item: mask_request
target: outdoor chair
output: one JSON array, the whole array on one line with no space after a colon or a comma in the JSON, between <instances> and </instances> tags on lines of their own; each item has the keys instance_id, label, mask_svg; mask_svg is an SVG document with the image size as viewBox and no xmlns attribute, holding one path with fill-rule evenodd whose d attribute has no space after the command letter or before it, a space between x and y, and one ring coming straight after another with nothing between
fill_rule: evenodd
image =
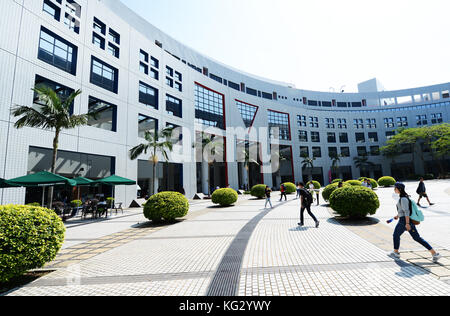
<instances>
[{"instance_id":1,"label":"outdoor chair","mask_svg":"<svg viewBox=\"0 0 450 316\"><path fill-rule=\"evenodd\" d=\"M114 209L117 216L119 209L122 213L123 214L124 212L122 207L123 203L121 202L119 203L113 203L113 205L112 212Z\"/></svg>"}]
</instances>

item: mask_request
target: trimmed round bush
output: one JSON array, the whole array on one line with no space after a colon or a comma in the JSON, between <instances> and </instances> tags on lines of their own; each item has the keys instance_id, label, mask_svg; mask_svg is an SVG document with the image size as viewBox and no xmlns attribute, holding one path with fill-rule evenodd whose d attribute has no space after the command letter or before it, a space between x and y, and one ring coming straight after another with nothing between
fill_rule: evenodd
<instances>
[{"instance_id":1,"label":"trimmed round bush","mask_svg":"<svg viewBox=\"0 0 450 316\"><path fill-rule=\"evenodd\" d=\"M54 211L44 208L35 206L15 205L0 206L0 282L6 282L25 273L29 270L43 267L46 263L50 262L55 258L61 247L64 241L65 235L65 227L61 219L56 215Z\"/></svg>"},{"instance_id":2,"label":"trimmed round bush","mask_svg":"<svg viewBox=\"0 0 450 316\"><path fill-rule=\"evenodd\" d=\"M354 186L361 186L362 184L362 182L358 180L349 180L344 183Z\"/></svg>"},{"instance_id":3,"label":"trimmed round bush","mask_svg":"<svg viewBox=\"0 0 450 316\"><path fill-rule=\"evenodd\" d=\"M84 203L80 200L75 200L71 201L71 206L75 208L82 207L80 206Z\"/></svg>"},{"instance_id":4,"label":"trimmed round bush","mask_svg":"<svg viewBox=\"0 0 450 316\"><path fill-rule=\"evenodd\" d=\"M313 181L315 180L311 181L309 181L306 185L308 189L311 182L312 184L313 182L314 187L316 190L321 189L321 184L317 181Z\"/></svg>"},{"instance_id":5,"label":"trimmed round bush","mask_svg":"<svg viewBox=\"0 0 450 316\"><path fill-rule=\"evenodd\" d=\"M337 179L333 180L331 184L338 183L344 181L341 179Z\"/></svg>"},{"instance_id":6,"label":"trimmed round bush","mask_svg":"<svg viewBox=\"0 0 450 316\"><path fill-rule=\"evenodd\" d=\"M330 197L330 205L333 210L341 216L344 217L359 219L367 217L369 215L374 215L380 206L380 203L377 194L370 189L360 186L345 186L334 191Z\"/></svg>"},{"instance_id":7,"label":"trimmed round bush","mask_svg":"<svg viewBox=\"0 0 450 316\"><path fill-rule=\"evenodd\" d=\"M334 183L325 187L323 191L322 192L322 197L323 197L325 201L329 201L331 195L338 187L339 183ZM344 186L348 186L350 185L344 182L343 185Z\"/></svg>"},{"instance_id":8,"label":"trimmed round bush","mask_svg":"<svg viewBox=\"0 0 450 316\"><path fill-rule=\"evenodd\" d=\"M228 188L222 188L224 189L219 189L215 191L212 195L212 203L214 204L218 204L221 206L230 206L237 202L238 198L238 194L237 193L234 189Z\"/></svg>"},{"instance_id":9,"label":"trimmed round bush","mask_svg":"<svg viewBox=\"0 0 450 316\"><path fill-rule=\"evenodd\" d=\"M286 188L286 193L288 194L292 194L296 192L296 185L294 183L288 182L286 183L284 183L284 184Z\"/></svg>"},{"instance_id":10,"label":"trimmed round bush","mask_svg":"<svg viewBox=\"0 0 450 316\"><path fill-rule=\"evenodd\" d=\"M379 186L384 187L390 187L395 185L396 181L393 177L386 176L381 178L378 181Z\"/></svg>"},{"instance_id":11,"label":"trimmed round bush","mask_svg":"<svg viewBox=\"0 0 450 316\"><path fill-rule=\"evenodd\" d=\"M180 193L176 192L162 192L152 196L146 203L144 207L144 216L148 219L154 222L163 222L161 221L171 222L178 218L186 216L189 210L189 203L186 197Z\"/></svg>"},{"instance_id":12,"label":"trimmed round bush","mask_svg":"<svg viewBox=\"0 0 450 316\"><path fill-rule=\"evenodd\" d=\"M251 195L259 199L263 199L265 197L265 193L266 185L262 184L258 184L260 185L255 185L251 190Z\"/></svg>"}]
</instances>

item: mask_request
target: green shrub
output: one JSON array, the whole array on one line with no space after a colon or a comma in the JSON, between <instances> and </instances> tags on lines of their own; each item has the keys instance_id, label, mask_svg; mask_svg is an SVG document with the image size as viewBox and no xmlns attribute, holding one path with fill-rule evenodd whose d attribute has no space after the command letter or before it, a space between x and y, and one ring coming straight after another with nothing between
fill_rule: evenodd
<instances>
[{"instance_id":1,"label":"green shrub","mask_svg":"<svg viewBox=\"0 0 450 316\"><path fill-rule=\"evenodd\" d=\"M379 186L386 187L390 187L395 185L396 181L393 177L390 177L387 176L380 178L378 181Z\"/></svg>"},{"instance_id":2,"label":"green shrub","mask_svg":"<svg viewBox=\"0 0 450 316\"><path fill-rule=\"evenodd\" d=\"M427 174L423 177L425 181L426 180L431 180L435 179L435 178L434 174Z\"/></svg>"},{"instance_id":3,"label":"green shrub","mask_svg":"<svg viewBox=\"0 0 450 316\"><path fill-rule=\"evenodd\" d=\"M295 184L290 182L288 182L284 183L284 184L286 188L286 193L288 194L292 194L296 192L296 188L297 189Z\"/></svg>"},{"instance_id":4,"label":"green shrub","mask_svg":"<svg viewBox=\"0 0 450 316\"><path fill-rule=\"evenodd\" d=\"M266 185L262 184L258 185L255 185L251 190L251 195L259 199L263 199L265 197L265 193Z\"/></svg>"},{"instance_id":5,"label":"green shrub","mask_svg":"<svg viewBox=\"0 0 450 316\"><path fill-rule=\"evenodd\" d=\"M41 206L41 204L37 202L32 203L26 204L26 206L39 207Z\"/></svg>"},{"instance_id":6,"label":"green shrub","mask_svg":"<svg viewBox=\"0 0 450 316\"><path fill-rule=\"evenodd\" d=\"M223 189L219 189L215 191L212 195L212 203L214 204L218 204L221 206L230 206L237 202L238 198L238 194L237 193L234 189L229 188L225 188Z\"/></svg>"},{"instance_id":7,"label":"green shrub","mask_svg":"<svg viewBox=\"0 0 450 316\"><path fill-rule=\"evenodd\" d=\"M158 222L165 221L169 222L173 221L177 218L181 218L187 215L189 208L189 203L185 196L180 193L176 192L162 192L152 196L145 204L144 209L144 216L148 219L154 222Z\"/></svg>"},{"instance_id":8,"label":"green shrub","mask_svg":"<svg viewBox=\"0 0 450 316\"><path fill-rule=\"evenodd\" d=\"M321 184L317 181L316 181L312 180L314 181L309 181L306 185L309 190L309 187L310 183L313 183L314 187L316 190L321 189Z\"/></svg>"},{"instance_id":9,"label":"green shrub","mask_svg":"<svg viewBox=\"0 0 450 316\"><path fill-rule=\"evenodd\" d=\"M345 186L334 191L330 197L330 205L332 209L342 217L356 218L358 219L367 217L367 215L374 215L380 206L380 203L377 194L370 189L360 186Z\"/></svg>"},{"instance_id":10,"label":"green shrub","mask_svg":"<svg viewBox=\"0 0 450 316\"><path fill-rule=\"evenodd\" d=\"M344 181L341 179L337 179L333 180L331 184L338 183Z\"/></svg>"},{"instance_id":11,"label":"green shrub","mask_svg":"<svg viewBox=\"0 0 450 316\"><path fill-rule=\"evenodd\" d=\"M19 205L6 205L0 207L0 282L6 282L12 278L19 276L29 270L43 267L46 263L50 262L55 258L63 243L65 234L65 227L61 219L51 210L39 207Z\"/></svg>"},{"instance_id":12,"label":"green shrub","mask_svg":"<svg viewBox=\"0 0 450 316\"><path fill-rule=\"evenodd\" d=\"M81 200L75 200L71 201L71 206L75 208L77 208L81 206L83 204Z\"/></svg>"},{"instance_id":13,"label":"green shrub","mask_svg":"<svg viewBox=\"0 0 450 316\"><path fill-rule=\"evenodd\" d=\"M379 186L377 181L375 179L363 177L358 180L360 181L369 180L371 185L372 189L378 188L378 186Z\"/></svg>"},{"instance_id":14,"label":"green shrub","mask_svg":"<svg viewBox=\"0 0 450 316\"><path fill-rule=\"evenodd\" d=\"M339 183L334 183L325 187L322 193L322 197L323 197L325 201L329 201L331 195L338 187ZM349 184L345 183L343 183L343 186L349 186Z\"/></svg>"},{"instance_id":15,"label":"green shrub","mask_svg":"<svg viewBox=\"0 0 450 316\"><path fill-rule=\"evenodd\" d=\"M361 186L362 184L362 182L358 180L349 180L344 183L354 186Z\"/></svg>"}]
</instances>

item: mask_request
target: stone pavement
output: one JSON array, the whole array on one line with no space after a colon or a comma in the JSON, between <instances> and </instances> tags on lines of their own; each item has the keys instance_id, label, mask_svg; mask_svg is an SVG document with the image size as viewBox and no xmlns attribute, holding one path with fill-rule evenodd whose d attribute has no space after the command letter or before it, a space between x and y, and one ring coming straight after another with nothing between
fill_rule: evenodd
<instances>
[{"instance_id":1,"label":"stone pavement","mask_svg":"<svg viewBox=\"0 0 450 316\"><path fill-rule=\"evenodd\" d=\"M431 268L445 268L445 261L440 265L433 265L421 256L416 261L417 250L424 251L404 237L404 260L395 261L386 256L393 228L383 223L390 215L392 200L390 189L382 189L377 192L386 200L373 225L357 226L345 225L335 220L327 207L314 207L313 211L321 221L320 229L315 229L313 221L306 216L306 227L298 228L298 200L292 200L285 203L274 202L274 210L263 210L264 201L241 198L237 206L230 208L208 207L210 202L204 201L195 205L187 219L177 224L164 227L155 227L139 219L140 225L135 221L141 216L113 219L109 225L118 227L119 231L108 233L111 228L105 228L104 236L86 235L85 240L67 246L57 260L48 266L55 271L22 288L11 291L8 295L150 295L190 295L194 296L215 295L232 295L249 296L272 295L440 295L450 295L450 285L432 273ZM433 228L426 226L435 224L435 219L431 219L420 227L424 237L439 248L450 244L448 230L427 235ZM88 231L97 230L97 223L73 228ZM440 200L446 189L438 183L435 197ZM447 209L437 206L433 209L446 219ZM68 239L82 232L71 233L72 227L68 231ZM123 221L129 221L128 226L122 230ZM443 255L450 256L449 252L442 251Z\"/></svg>"}]
</instances>

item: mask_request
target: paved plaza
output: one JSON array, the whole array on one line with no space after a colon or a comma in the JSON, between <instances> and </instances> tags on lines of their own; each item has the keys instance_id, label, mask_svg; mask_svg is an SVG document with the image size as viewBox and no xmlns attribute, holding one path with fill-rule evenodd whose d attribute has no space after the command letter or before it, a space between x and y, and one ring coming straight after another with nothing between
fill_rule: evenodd
<instances>
[{"instance_id":1,"label":"paved plaza","mask_svg":"<svg viewBox=\"0 0 450 316\"><path fill-rule=\"evenodd\" d=\"M338 221L326 205L314 206L313 211L322 223L317 230L312 220L306 215L306 227L298 228L299 201L290 196L289 202L278 202L274 193L274 210L264 209L264 201L242 196L235 207L225 208L212 207L209 201L194 201L186 219L174 225L156 226L145 220L140 209L130 210L103 222L77 221L69 223L64 246L57 258L44 268L55 271L21 288L11 291L6 295L147 295L151 296L170 295L190 296L223 295L256 296L345 295L408 295L421 296L450 294L450 181L432 181L426 183L429 195L436 206L423 209L427 220L418 227L420 232L444 257L439 264L433 264L428 254L406 234L402 238L402 260L395 261L387 256L392 247L392 235L395 224L388 225L385 221L396 215L391 188L377 190L382 206L372 219L358 223ZM407 191L416 199L416 183L407 183Z\"/></svg>"}]
</instances>

